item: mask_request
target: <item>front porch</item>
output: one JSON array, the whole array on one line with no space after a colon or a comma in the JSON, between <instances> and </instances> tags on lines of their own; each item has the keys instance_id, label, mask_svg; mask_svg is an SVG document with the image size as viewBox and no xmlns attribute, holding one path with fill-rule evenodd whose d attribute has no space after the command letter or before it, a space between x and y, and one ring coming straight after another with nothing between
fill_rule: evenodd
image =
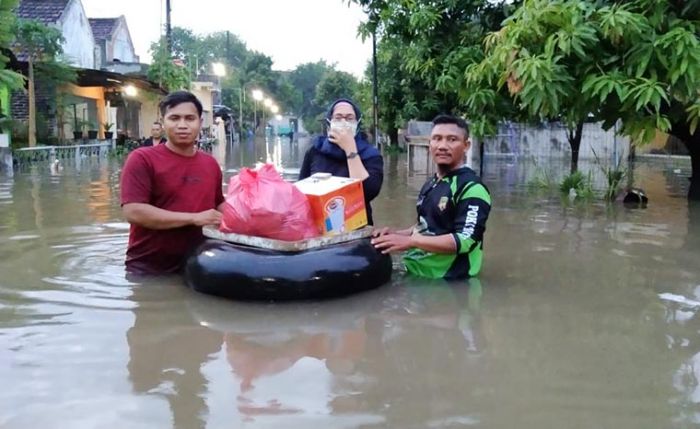
<instances>
[{"instance_id":1,"label":"front porch","mask_svg":"<svg viewBox=\"0 0 700 429\"><path fill-rule=\"evenodd\" d=\"M36 100L37 144L41 146L52 145L75 145L97 140L111 140L115 138L138 139L149 134L151 123L158 119L158 105L160 98L165 92L157 85L144 78L100 70L78 69L76 83L64 84L54 91L42 91L40 82L38 82ZM11 115L13 119L11 145L13 149L25 147L27 143L28 98L25 92L16 92L12 98Z\"/></svg>"}]
</instances>

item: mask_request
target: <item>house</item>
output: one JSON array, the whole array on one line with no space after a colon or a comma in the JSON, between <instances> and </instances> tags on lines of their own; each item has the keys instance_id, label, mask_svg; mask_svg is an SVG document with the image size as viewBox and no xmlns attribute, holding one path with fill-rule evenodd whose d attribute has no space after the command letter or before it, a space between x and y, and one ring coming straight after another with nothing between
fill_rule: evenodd
<instances>
[{"instance_id":1,"label":"house","mask_svg":"<svg viewBox=\"0 0 700 429\"><path fill-rule=\"evenodd\" d=\"M95 42L95 61L99 68L104 68L115 63L139 63L139 58L135 52L130 33L124 15L114 18L89 18L89 21Z\"/></svg>"},{"instance_id":2,"label":"house","mask_svg":"<svg viewBox=\"0 0 700 429\"><path fill-rule=\"evenodd\" d=\"M202 103L203 108L202 119L203 119L202 128L203 133L208 137L214 138L221 142L226 142L227 138L224 123L219 120L216 120L214 115L215 97L220 94L220 87L214 78L206 76L198 76L197 80L191 82L191 91Z\"/></svg>"},{"instance_id":3,"label":"house","mask_svg":"<svg viewBox=\"0 0 700 429\"><path fill-rule=\"evenodd\" d=\"M48 26L56 27L64 35L63 49L64 55L69 64L77 68L95 69L95 42L89 21L80 0L21 0L16 10L16 14L19 18L36 20ZM19 61L27 59L22 57L21 53L17 53Z\"/></svg>"},{"instance_id":4,"label":"house","mask_svg":"<svg viewBox=\"0 0 700 429\"><path fill-rule=\"evenodd\" d=\"M148 81L145 75L147 66L139 63L139 58L135 52L125 17L88 19L80 0L21 0L15 12L19 18L36 20L60 30L64 38L63 47L65 60L78 71L77 83L59 87L61 105L57 105L58 97L37 85L37 108L38 128L46 132L39 138L50 139L54 136L74 136L79 139L83 132L93 130L99 137L104 139L105 123L117 125L110 132L116 131L134 138L149 135L151 123L158 119L157 104L164 91L156 84ZM17 92L12 95L10 112L14 119L25 120L28 116L28 101L25 93ZM26 59L21 52L15 52L19 64L17 68L26 74Z\"/></svg>"}]
</instances>

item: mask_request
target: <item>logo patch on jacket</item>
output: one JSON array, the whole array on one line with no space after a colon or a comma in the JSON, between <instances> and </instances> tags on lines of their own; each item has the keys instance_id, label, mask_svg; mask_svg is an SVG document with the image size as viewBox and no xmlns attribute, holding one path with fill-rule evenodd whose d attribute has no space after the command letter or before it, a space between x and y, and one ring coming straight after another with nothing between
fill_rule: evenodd
<instances>
[{"instance_id":1,"label":"logo patch on jacket","mask_svg":"<svg viewBox=\"0 0 700 429\"><path fill-rule=\"evenodd\" d=\"M446 209L448 201L449 201L448 197L444 196L442 197L441 197L438 203L438 207L440 211L444 211Z\"/></svg>"}]
</instances>

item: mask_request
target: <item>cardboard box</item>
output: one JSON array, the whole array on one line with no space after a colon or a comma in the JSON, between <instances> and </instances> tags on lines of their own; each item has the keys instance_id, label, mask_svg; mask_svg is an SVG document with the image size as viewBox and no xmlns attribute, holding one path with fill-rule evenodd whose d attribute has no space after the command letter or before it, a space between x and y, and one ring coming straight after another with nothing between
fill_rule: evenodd
<instances>
[{"instance_id":1,"label":"cardboard box","mask_svg":"<svg viewBox=\"0 0 700 429\"><path fill-rule=\"evenodd\" d=\"M323 235L332 235L355 230L367 225L367 218L362 183L359 179L355 179L332 176L328 173L318 173L295 183L298 189L308 197L315 222Z\"/></svg>"}]
</instances>

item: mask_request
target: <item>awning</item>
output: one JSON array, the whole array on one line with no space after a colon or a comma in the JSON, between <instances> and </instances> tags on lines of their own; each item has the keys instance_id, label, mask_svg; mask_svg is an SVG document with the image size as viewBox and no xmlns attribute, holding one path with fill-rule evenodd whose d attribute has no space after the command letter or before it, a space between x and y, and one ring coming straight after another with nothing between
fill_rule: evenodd
<instances>
[{"instance_id":1,"label":"awning","mask_svg":"<svg viewBox=\"0 0 700 429\"><path fill-rule=\"evenodd\" d=\"M155 92L164 95L168 93L156 83L141 77L126 75L114 72L90 69L77 69L77 81L75 84L82 87L95 87L116 88L120 89L128 85L132 85L137 88L151 92Z\"/></svg>"},{"instance_id":2,"label":"awning","mask_svg":"<svg viewBox=\"0 0 700 429\"><path fill-rule=\"evenodd\" d=\"M75 85L82 87L100 87L120 89L128 85L132 85L139 89L157 93L163 95L168 93L156 83L149 80L144 77L123 74L109 71L92 69L75 68L77 79ZM9 68L19 72L26 76L28 73L28 63L24 61L18 61L14 58L10 57ZM3 54L7 54L7 50L3 50Z\"/></svg>"}]
</instances>

